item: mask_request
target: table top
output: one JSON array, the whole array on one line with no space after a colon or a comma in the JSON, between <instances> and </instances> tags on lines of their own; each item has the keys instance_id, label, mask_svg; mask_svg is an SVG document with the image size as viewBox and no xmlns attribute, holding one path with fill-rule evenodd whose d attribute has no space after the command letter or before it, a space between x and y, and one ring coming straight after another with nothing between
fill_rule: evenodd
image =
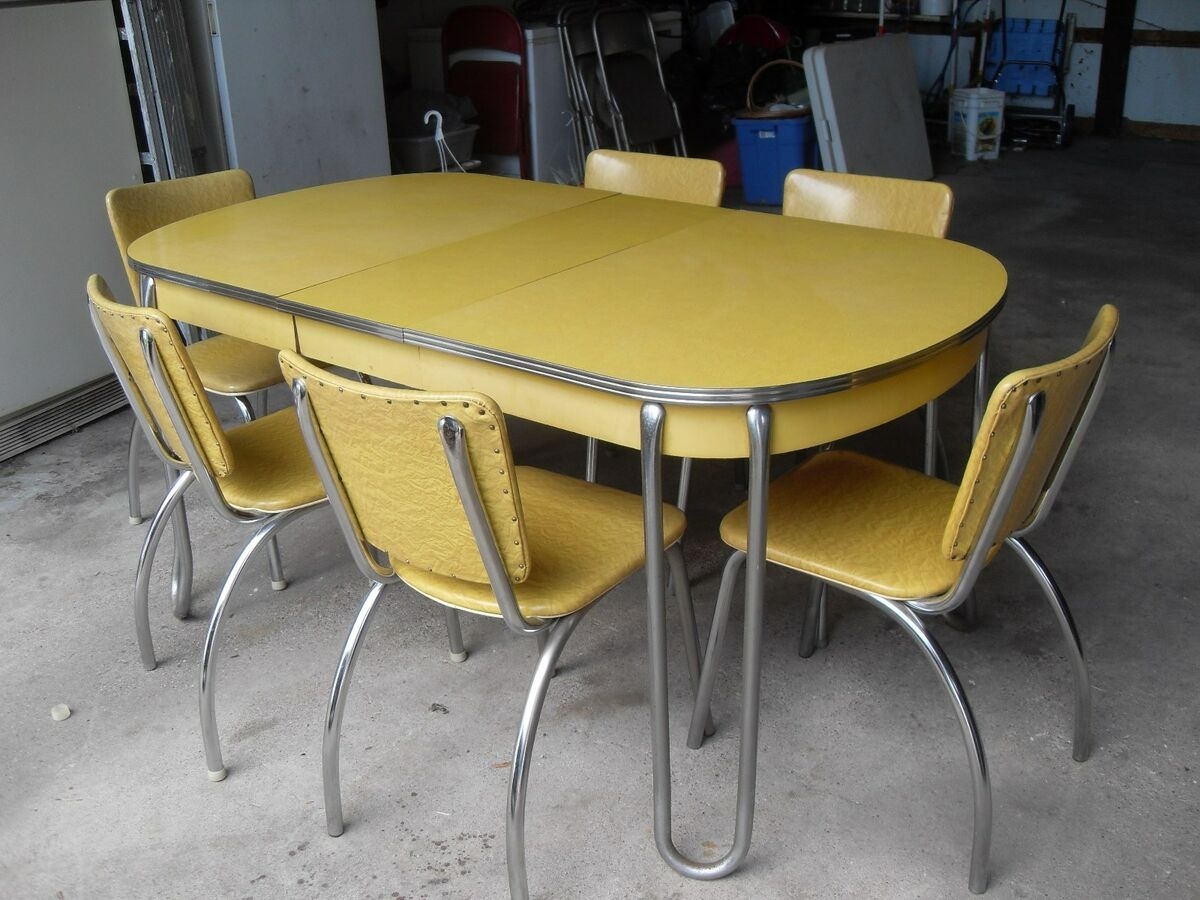
<instances>
[{"instance_id":1,"label":"table top","mask_svg":"<svg viewBox=\"0 0 1200 900\"><path fill-rule=\"evenodd\" d=\"M882 379L978 336L1001 308L1008 279L1002 265L984 252L952 241L738 210L716 209L569 187L479 175L431 174L394 176L321 186L226 207L166 226L135 241L128 250L134 268L159 280L199 288L298 316L643 400L704 405L778 401L815 396Z\"/></svg>"}]
</instances>

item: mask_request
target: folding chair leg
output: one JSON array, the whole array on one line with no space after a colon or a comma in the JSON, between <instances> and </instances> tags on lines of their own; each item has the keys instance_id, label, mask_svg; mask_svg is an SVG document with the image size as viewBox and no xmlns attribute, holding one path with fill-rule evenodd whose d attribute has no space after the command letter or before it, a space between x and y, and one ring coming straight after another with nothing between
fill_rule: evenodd
<instances>
[{"instance_id":1,"label":"folding chair leg","mask_svg":"<svg viewBox=\"0 0 1200 900\"><path fill-rule=\"evenodd\" d=\"M974 717L962 686L948 659L917 614L902 603L864 593L863 597L885 613L902 627L917 644L933 667L949 696L964 739L972 780L974 804L973 838L968 887L972 893L980 894L985 892L987 886L992 822L992 802L990 778L983 746Z\"/></svg>"},{"instance_id":2,"label":"folding chair leg","mask_svg":"<svg viewBox=\"0 0 1200 900\"><path fill-rule=\"evenodd\" d=\"M264 522L239 554L225 579L211 616L202 651L199 690L199 708L201 729L209 781L223 781L227 774L223 764L215 713L215 687L216 683L215 648L228 603L245 567L263 543L269 540L273 534L305 510L296 510L274 516Z\"/></svg>"},{"instance_id":3,"label":"folding chair leg","mask_svg":"<svg viewBox=\"0 0 1200 900\"><path fill-rule=\"evenodd\" d=\"M587 608L552 623L548 630L544 648L541 652L526 699L513 751L506 822L506 848L510 897L514 900L527 900L529 895L525 856L524 824L529 772L537 729L549 684L564 646L578 623L587 612Z\"/></svg>"},{"instance_id":4,"label":"folding chair leg","mask_svg":"<svg viewBox=\"0 0 1200 900\"><path fill-rule=\"evenodd\" d=\"M169 488L153 518L142 547L135 572L134 587L134 618L140 656L144 668L148 671L157 668L149 620L149 584L153 560L167 523L171 518L177 505L181 502L184 493L195 478L189 470L180 473Z\"/></svg>"},{"instance_id":5,"label":"folding chair leg","mask_svg":"<svg viewBox=\"0 0 1200 900\"><path fill-rule=\"evenodd\" d=\"M1091 700L1090 679L1079 636L1072 616L1061 592L1049 571L1031 547L1023 539L1011 537L1007 541L1033 573L1053 611L1062 631L1068 654L1071 660L1075 686L1075 701L1073 751L1073 758L1080 762L1086 761L1090 756Z\"/></svg>"}]
</instances>

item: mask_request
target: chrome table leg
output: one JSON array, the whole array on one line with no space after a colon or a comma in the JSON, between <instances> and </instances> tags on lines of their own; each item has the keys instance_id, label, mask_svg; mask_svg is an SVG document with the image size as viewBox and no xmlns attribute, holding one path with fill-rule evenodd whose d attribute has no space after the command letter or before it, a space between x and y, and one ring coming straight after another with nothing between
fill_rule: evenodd
<instances>
[{"instance_id":1,"label":"chrome table leg","mask_svg":"<svg viewBox=\"0 0 1200 900\"><path fill-rule=\"evenodd\" d=\"M736 871L747 855L752 835L757 761L759 688L761 669L763 587L765 570L766 501L769 464L770 407L753 407L746 412L750 441L750 530L747 560L743 670L742 724L734 840L730 849L721 859L709 862L696 861L680 853L673 843L671 832L671 780L665 613L666 572L662 541L662 488L661 477L662 435L665 411L660 404L648 403L642 407L641 424L642 475L645 531L651 701L655 839L660 855L676 871L687 877L706 880L718 879Z\"/></svg>"}]
</instances>

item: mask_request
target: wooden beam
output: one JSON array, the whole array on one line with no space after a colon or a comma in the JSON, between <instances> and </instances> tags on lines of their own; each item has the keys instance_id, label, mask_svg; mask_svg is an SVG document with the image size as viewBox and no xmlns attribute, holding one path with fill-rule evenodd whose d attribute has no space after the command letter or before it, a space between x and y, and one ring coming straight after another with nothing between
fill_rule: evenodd
<instances>
[{"instance_id":1,"label":"wooden beam","mask_svg":"<svg viewBox=\"0 0 1200 900\"><path fill-rule=\"evenodd\" d=\"M1132 32L1132 47L1147 47L1200 48L1200 31L1190 31L1163 29L1137 29ZM1079 44L1103 44L1104 28L1077 28L1074 35L1074 43Z\"/></svg>"},{"instance_id":2,"label":"wooden beam","mask_svg":"<svg viewBox=\"0 0 1200 900\"><path fill-rule=\"evenodd\" d=\"M1137 0L1107 0L1096 106L1095 129L1097 134L1109 136L1119 136L1123 117L1129 62Z\"/></svg>"}]
</instances>

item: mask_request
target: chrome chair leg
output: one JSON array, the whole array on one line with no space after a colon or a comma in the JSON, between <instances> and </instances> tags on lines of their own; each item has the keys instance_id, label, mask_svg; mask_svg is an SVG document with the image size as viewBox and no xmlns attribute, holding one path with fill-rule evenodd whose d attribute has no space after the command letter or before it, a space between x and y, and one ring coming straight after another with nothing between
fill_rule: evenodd
<instances>
[{"instance_id":1,"label":"chrome chair leg","mask_svg":"<svg viewBox=\"0 0 1200 900\"><path fill-rule=\"evenodd\" d=\"M460 621L459 611L450 607L443 608L447 629L450 659L455 662L464 662L467 658L469 653L465 650Z\"/></svg>"},{"instance_id":2,"label":"chrome chair leg","mask_svg":"<svg viewBox=\"0 0 1200 900\"><path fill-rule=\"evenodd\" d=\"M1073 671L1075 686L1075 702L1073 748L1073 758L1081 763L1090 757L1091 707L1090 679L1078 632L1064 597L1048 569L1029 545L1022 538L1010 537L1007 542L1017 553L1034 575L1053 611L1062 631Z\"/></svg>"},{"instance_id":3,"label":"chrome chair leg","mask_svg":"<svg viewBox=\"0 0 1200 900\"><path fill-rule=\"evenodd\" d=\"M686 509L693 466L693 459L685 457L681 461L680 478L676 506L682 511L686 511Z\"/></svg>"},{"instance_id":4,"label":"chrome chair leg","mask_svg":"<svg viewBox=\"0 0 1200 900\"><path fill-rule=\"evenodd\" d=\"M333 680L325 720L322 753L322 770L327 832L332 837L340 836L345 831L341 800L339 755L340 747L340 732L348 689L360 646L376 607L377 602L386 585L380 582L372 582L347 636Z\"/></svg>"},{"instance_id":5,"label":"chrome chair leg","mask_svg":"<svg viewBox=\"0 0 1200 900\"><path fill-rule=\"evenodd\" d=\"M190 613L193 566L192 551L185 504L181 498L175 506L173 518L173 534L174 552L172 565L171 590L173 613L180 620L186 619ZM176 470L164 465L168 491L173 486L177 478Z\"/></svg>"},{"instance_id":6,"label":"chrome chair leg","mask_svg":"<svg viewBox=\"0 0 1200 900\"><path fill-rule=\"evenodd\" d=\"M249 397L244 395L231 395L231 398L237 407L243 422L250 422L256 418L256 414Z\"/></svg>"},{"instance_id":7,"label":"chrome chair leg","mask_svg":"<svg viewBox=\"0 0 1200 900\"><path fill-rule=\"evenodd\" d=\"M686 570L680 544L676 543L666 551L666 555L679 614L690 684L694 700L699 689L702 661L699 633ZM710 716L705 726L705 736L711 736L715 730Z\"/></svg>"},{"instance_id":8,"label":"chrome chair leg","mask_svg":"<svg viewBox=\"0 0 1200 900\"><path fill-rule=\"evenodd\" d=\"M992 802L990 778L983 746L974 717L962 686L949 661L918 615L904 604L863 592L861 596L880 609L901 626L917 644L933 667L949 696L965 742L972 781L974 804L973 837L968 886L971 893L982 894L987 886L992 823Z\"/></svg>"},{"instance_id":9,"label":"chrome chair leg","mask_svg":"<svg viewBox=\"0 0 1200 900\"><path fill-rule=\"evenodd\" d=\"M821 620L823 619L826 594L826 584L820 579L813 577L810 584L808 600L802 626L798 654L802 659L811 657L820 641L820 636L822 631Z\"/></svg>"},{"instance_id":10,"label":"chrome chair leg","mask_svg":"<svg viewBox=\"0 0 1200 900\"><path fill-rule=\"evenodd\" d=\"M506 820L506 850L510 899L515 900L527 900L529 895L525 856L524 824L529 772L537 729L549 684L564 646L578 623L590 607L556 621L544 634L548 635L538 661L525 703L513 751Z\"/></svg>"},{"instance_id":11,"label":"chrome chair leg","mask_svg":"<svg viewBox=\"0 0 1200 900\"><path fill-rule=\"evenodd\" d=\"M138 462L142 432L136 417L131 426L127 455L127 488L129 519L130 525L138 525L145 521L141 508L139 471Z\"/></svg>"},{"instance_id":12,"label":"chrome chair leg","mask_svg":"<svg viewBox=\"0 0 1200 900\"><path fill-rule=\"evenodd\" d=\"M706 652L696 696L686 745L691 749L697 749L702 745L704 736L709 733L705 725L711 721L711 702L719 661L729 617L737 574L746 558L744 551L735 551L727 560L720 585Z\"/></svg>"},{"instance_id":13,"label":"chrome chair leg","mask_svg":"<svg viewBox=\"0 0 1200 900\"><path fill-rule=\"evenodd\" d=\"M586 446L585 480L590 483L596 483L598 448L598 442L596 438L588 436Z\"/></svg>"},{"instance_id":14,"label":"chrome chair leg","mask_svg":"<svg viewBox=\"0 0 1200 900\"><path fill-rule=\"evenodd\" d=\"M202 651L199 688L199 706L201 730L209 780L215 782L223 781L228 773L223 764L215 713L215 687L216 681L215 648L228 603L246 565L264 542L269 540L273 534L305 510L301 509L277 515L265 521L242 549L225 579L211 616Z\"/></svg>"},{"instance_id":15,"label":"chrome chair leg","mask_svg":"<svg viewBox=\"0 0 1200 900\"><path fill-rule=\"evenodd\" d=\"M924 474L936 477L938 465L938 443L939 439L938 426L938 398L927 401L925 408L925 435Z\"/></svg>"},{"instance_id":16,"label":"chrome chair leg","mask_svg":"<svg viewBox=\"0 0 1200 900\"><path fill-rule=\"evenodd\" d=\"M286 589L288 583L284 574L280 550L276 538L272 537L268 542L267 555L271 587L275 591L280 591Z\"/></svg>"},{"instance_id":17,"label":"chrome chair leg","mask_svg":"<svg viewBox=\"0 0 1200 900\"><path fill-rule=\"evenodd\" d=\"M171 518L184 493L195 477L189 470L179 473L167 492L153 517L142 547L135 572L134 587L134 619L140 656L144 668L149 672L157 668L149 621L149 582L153 560L167 523Z\"/></svg>"},{"instance_id":18,"label":"chrome chair leg","mask_svg":"<svg viewBox=\"0 0 1200 900\"><path fill-rule=\"evenodd\" d=\"M268 562L271 586L273 590L278 591L286 589L288 585L283 569L281 554L276 540L273 537L268 546ZM243 421L247 423L256 419L257 414L250 396L246 395L230 395ZM260 404L265 414L267 406L267 394L265 390L255 393L261 398Z\"/></svg>"}]
</instances>

